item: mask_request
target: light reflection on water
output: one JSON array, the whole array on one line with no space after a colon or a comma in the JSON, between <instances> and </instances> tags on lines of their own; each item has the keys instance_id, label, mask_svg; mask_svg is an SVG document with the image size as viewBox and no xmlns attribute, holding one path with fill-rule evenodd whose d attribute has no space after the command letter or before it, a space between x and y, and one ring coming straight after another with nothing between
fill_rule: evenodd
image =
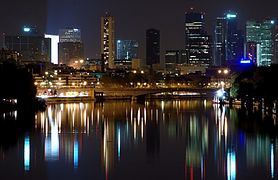
<instances>
[{"instance_id":1,"label":"light reflection on water","mask_svg":"<svg viewBox=\"0 0 278 180\"><path fill-rule=\"evenodd\" d=\"M130 102L82 103L62 104L50 104L45 112L37 113L35 120L35 125L32 131L26 133L23 139L20 138L16 146L17 151L0 149L0 168L7 170L13 166L4 166L8 164L22 162L16 176L3 171L0 173L0 177L13 177L20 179L28 174L32 178L38 178L38 171L46 175L45 179L56 179L63 176L69 179L89 179L93 178L100 179L187 179L244 179L248 178L259 179L267 179L276 178L277 165L277 150L276 145L277 139L258 133L247 133L238 128L239 114L236 109L230 109L226 107L220 108L216 105L212 105L210 101L202 100L176 100L172 101L151 101L141 104Z\"/></svg>"}]
</instances>

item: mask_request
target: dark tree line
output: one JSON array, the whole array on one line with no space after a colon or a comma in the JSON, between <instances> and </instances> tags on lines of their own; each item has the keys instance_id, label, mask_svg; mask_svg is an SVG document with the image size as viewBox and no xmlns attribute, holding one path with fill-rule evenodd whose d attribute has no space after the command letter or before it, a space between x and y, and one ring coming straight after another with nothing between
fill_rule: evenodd
<instances>
[{"instance_id":1,"label":"dark tree line","mask_svg":"<svg viewBox=\"0 0 278 180\"><path fill-rule=\"evenodd\" d=\"M234 92L233 96L238 98L241 99L242 103L246 103L247 105L251 105L254 100L256 101L260 101L263 99L266 106L271 107L273 103L273 102L278 100L278 67L277 65L273 65L270 67L253 67L245 71L244 71L238 75L233 84L231 91Z\"/></svg>"},{"instance_id":2,"label":"dark tree line","mask_svg":"<svg viewBox=\"0 0 278 180\"><path fill-rule=\"evenodd\" d=\"M3 101L3 99L17 99L17 103L19 106L23 106L31 104L36 100L36 88L34 84L34 80L32 75L31 72L28 72L28 69L17 65L15 63L8 61L4 61L0 66L0 82L1 86L0 91L0 100ZM25 107L28 108L28 106Z\"/></svg>"}]
</instances>

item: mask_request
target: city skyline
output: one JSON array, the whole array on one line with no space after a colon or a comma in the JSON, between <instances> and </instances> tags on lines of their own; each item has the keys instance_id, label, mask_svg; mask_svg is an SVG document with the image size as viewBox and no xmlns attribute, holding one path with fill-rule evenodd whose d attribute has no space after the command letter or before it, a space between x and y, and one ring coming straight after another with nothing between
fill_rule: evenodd
<instances>
[{"instance_id":1,"label":"city skyline","mask_svg":"<svg viewBox=\"0 0 278 180\"><path fill-rule=\"evenodd\" d=\"M248 0L243 3L239 1L224 1L214 0L213 2L208 0L182 1L173 2L169 1L134 1L131 3L125 0L115 2L108 0L96 3L85 0L79 3L75 0L54 2L54 0L44 0L37 2L33 0L26 2L21 2L18 0L13 0L8 2L4 2L4 7L8 7L12 6L16 12L11 15L7 9L10 8L3 8L0 13L4 19L3 26L0 27L0 33L17 34L24 24L37 26L42 33L57 34L59 29L67 27L79 27L82 31L86 58L87 57L99 58L100 54L100 17L108 12L115 17L115 39L136 39L141 45L139 51L139 56L145 58L145 29L154 28L161 30L161 53L168 49L184 49L184 27L185 13L190 7L194 7L198 11L205 12L206 27L210 35L211 34L216 17L220 16L230 10L236 12L240 19L240 29L244 29L244 22L251 19L258 20L266 18L278 18L278 13L274 10L278 3L273 0L263 4L258 0L254 1ZM252 9L249 7L252 2Z\"/></svg>"}]
</instances>

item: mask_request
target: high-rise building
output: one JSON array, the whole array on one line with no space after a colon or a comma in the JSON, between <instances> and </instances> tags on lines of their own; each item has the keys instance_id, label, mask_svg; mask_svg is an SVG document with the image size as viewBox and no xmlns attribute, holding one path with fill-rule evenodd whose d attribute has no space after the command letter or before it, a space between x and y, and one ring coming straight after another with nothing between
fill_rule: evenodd
<instances>
[{"instance_id":1,"label":"high-rise building","mask_svg":"<svg viewBox=\"0 0 278 180\"><path fill-rule=\"evenodd\" d=\"M182 64L187 63L186 54L185 50L166 50L165 55L165 63L168 64Z\"/></svg>"},{"instance_id":2,"label":"high-rise building","mask_svg":"<svg viewBox=\"0 0 278 180\"><path fill-rule=\"evenodd\" d=\"M275 26L274 39L274 57L272 63L273 64L278 64L278 25Z\"/></svg>"},{"instance_id":3,"label":"high-rise building","mask_svg":"<svg viewBox=\"0 0 278 180\"><path fill-rule=\"evenodd\" d=\"M146 64L152 66L154 64L159 64L160 62L160 31L156 29L149 29L147 30L146 31Z\"/></svg>"},{"instance_id":4,"label":"high-rise building","mask_svg":"<svg viewBox=\"0 0 278 180\"><path fill-rule=\"evenodd\" d=\"M257 56L256 60L258 66L270 66L273 60L274 56L274 40L273 42L274 34L274 26L275 22L272 20L266 20L262 22L254 21L247 21L246 26L246 39L247 45L249 41L250 42L256 43L257 52Z\"/></svg>"},{"instance_id":5,"label":"high-rise building","mask_svg":"<svg viewBox=\"0 0 278 180\"><path fill-rule=\"evenodd\" d=\"M56 35L45 34L45 38L50 38L51 40L51 63L56 64L58 64L58 49L59 37L60 36Z\"/></svg>"},{"instance_id":6,"label":"high-rise building","mask_svg":"<svg viewBox=\"0 0 278 180\"><path fill-rule=\"evenodd\" d=\"M199 12L195 12L191 11L192 12L187 12L185 16L185 48L187 52L188 58L188 63L191 64L203 65L207 65L207 66L211 64L210 40L209 35L208 37L207 33L204 28L204 14Z\"/></svg>"},{"instance_id":7,"label":"high-rise building","mask_svg":"<svg viewBox=\"0 0 278 180\"><path fill-rule=\"evenodd\" d=\"M226 24L227 22L225 17L217 17L216 22L216 24L214 32L214 36L213 55L213 65L218 66L225 66L226 64L226 34L227 28Z\"/></svg>"},{"instance_id":8,"label":"high-rise building","mask_svg":"<svg viewBox=\"0 0 278 180\"><path fill-rule=\"evenodd\" d=\"M101 17L101 54L103 54L104 64L104 66L110 68L110 69L114 69L115 50L115 46L114 31L114 17L111 16L107 14L105 16Z\"/></svg>"},{"instance_id":9,"label":"high-rise building","mask_svg":"<svg viewBox=\"0 0 278 180\"><path fill-rule=\"evenodd\" d=\"M51 50L51 39L49 38L45 38L44 35L40 35L36 29L34 28L24 26L23 31L20 35L12 36L8 35L4 35L4 47L7 49L11 50L16 51L20 53L19 60L23 62L50 62Z\"/></svg>"},{"instance_id":10,"label":"high-rise building","mask_svg":"<svg viewBox=\"0 0 278 180\"><path fill-rule=\"evenodd\" d=\"M83 48L83 44L81 40L81 30L76 28L70 28L68 29L63 29L59 30L59 39L58 48L59 64L64 64L70 66L77 67L82 65L80 63L84 62L84 55Z\"/></svg>"},{"instance_id":11,"label":"high-rise building","mask_svg":"<svg viewBox=\"0 0 278 180\"><path fill-rule=\"evenodd\" d=\"M187 65L187 60L186 51L184 50L166 50L165 55L165 67L167 71L171 71L175 70L178 64L184 64L186 63Z\"/></svg>"},{"instance_id":12,"label":"high-rise building","mask_svg":"<svg viewBox=\"0 0 278 180\"><path fill-rule=\"evenodd\" d=\"M235 13L228 13L223 17L218 17L216 20L216 24L214 34L214 54L213 52L214 65L219 66L233 66L239 64L240 60L243 58L244 54L244 37L242 31L238 29L237 22L237 14Z\"/></svg>"},{"instance_id":13,"label":"high-rise building","mask_svg":"<svg viewBox=\"0 0 278 180\"><path fill-rule=\"evenodd\" d=\"M138 59L138 53L139 43L135 40L117 40L117 48L116 46L117 52L117 59L123 59L130 60L134 58Z\"/></svg>"},{"instance_id":14,"label":"high-rise building","mask_svg":"<svg viewBox=\"0 0 278 180\"><path fill-rule=\"evenodd\" d=\"M81 42L81 33L80 29L76 28L70 28L66 29L60 29L59 32L59 42L63 43L64 42Z\"/></svg>"}]
</instances>

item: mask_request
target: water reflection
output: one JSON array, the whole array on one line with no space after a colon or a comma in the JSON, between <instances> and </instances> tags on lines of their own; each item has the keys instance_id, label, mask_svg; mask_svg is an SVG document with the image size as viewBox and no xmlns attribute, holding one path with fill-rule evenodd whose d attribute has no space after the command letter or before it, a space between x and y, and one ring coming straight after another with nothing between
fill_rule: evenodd
<instances>
[{"instance_id":1,"label":"water reflection","mask_svg":"<svg viewBox=\"0 0 278 180\"><path fill-rule=\"evenodd\" d=\"M164 101L148 101L144 104L129 102L83 103L61 104L52 104L48 106L47 110L36 115L31 129L25 131L21 139L18 135L18 141L13 148L6 150L1 147L0 152L0 168L8 171L0 172L0 177L20 179L26 176L23 172L27 173L35 179L40 177L37 172L47 175L44 179L57 179L63 176L68 179L133 179L231 179L244 179L248 178L259 179L267 179L276 178L277 164L277 155L278 151L276 147L277 140L276 135L261 133L261 131L249 132L248 129L253 125L256 130L258 125L244 116L236 109L214 105L209 101L204 100ZM9 113L4 115L0 121L4 126L8 125L12 128L16 126L7 124L7 117L15 122L22 118L16 113ZM20 168L16 169L17 175L8 173L13 167L5 164L16 164L21 161Z\"/></svg>"}]
</instances>

